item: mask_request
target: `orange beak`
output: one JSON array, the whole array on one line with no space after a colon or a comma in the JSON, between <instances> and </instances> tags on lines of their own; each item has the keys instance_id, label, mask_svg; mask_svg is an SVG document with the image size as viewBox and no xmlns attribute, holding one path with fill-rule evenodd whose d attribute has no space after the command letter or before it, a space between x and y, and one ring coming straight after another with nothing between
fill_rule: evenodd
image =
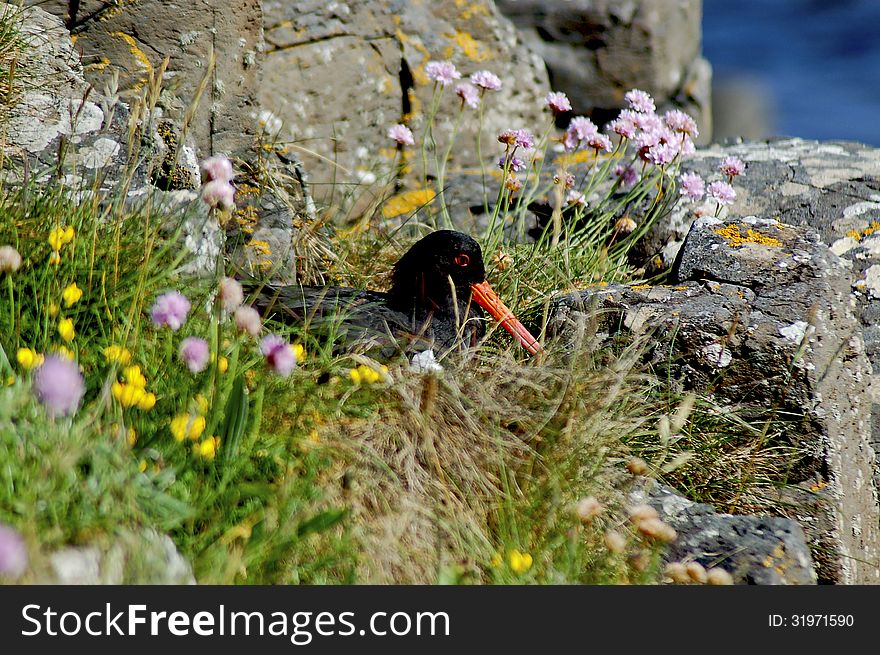
<instances>
[{"instance_id":1,"label":"orange beak","mask_svg":"<svg viewBox=\"0 0 880 655\"><path fill-rule=\"evenodd\" d=\"M473 300L501 324L503 328L516 338L523 347L533 355L544 351L538 342L513 314L509 308L505 305L486 281L471 285Z\"/></svg>"}]
</instances>

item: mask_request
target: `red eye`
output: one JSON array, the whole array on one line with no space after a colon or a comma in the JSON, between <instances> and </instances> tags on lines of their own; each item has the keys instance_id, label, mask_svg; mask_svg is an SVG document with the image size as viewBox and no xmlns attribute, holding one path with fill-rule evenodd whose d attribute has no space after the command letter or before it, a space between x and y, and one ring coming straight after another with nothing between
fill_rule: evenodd
<instances>
[{"instance_id":1,"label":"red eye","mask_svg":"<svg viewBox=\"0 0 880 655\"><path fill-rule=\"evenodd\" d=\"M462 267L466 267L469 266L470 260L468 255L464 254L458 254L454 259L454 263Z\"/></svg>"}]
</instances>

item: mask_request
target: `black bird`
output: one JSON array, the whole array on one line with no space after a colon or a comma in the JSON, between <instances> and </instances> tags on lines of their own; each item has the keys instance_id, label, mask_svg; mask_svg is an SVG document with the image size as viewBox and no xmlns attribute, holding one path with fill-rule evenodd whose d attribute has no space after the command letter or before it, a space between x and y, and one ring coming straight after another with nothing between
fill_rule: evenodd
<instances>
[{"instance_id":1,"label":"black bird","mask_svg":"<svg viewBox=\"0 0 880 655\"><path fill-rule=\"evenodd\" d=\"M324 332L337 332L348 348L370 349L378 346L386 357L397 350L408 353L430 349L443 353L459 348L475 346L485 333L483 308L487 311L533 355L542 351L541 346L498 297L487 283L481 247L467 234L449 230L440 230L427 235L412 246L393 267L391 288L387 293L350 288L294 286L263 286L254 304L265 317L297 325L319 325Z\"/></svg>"}]
</instances>

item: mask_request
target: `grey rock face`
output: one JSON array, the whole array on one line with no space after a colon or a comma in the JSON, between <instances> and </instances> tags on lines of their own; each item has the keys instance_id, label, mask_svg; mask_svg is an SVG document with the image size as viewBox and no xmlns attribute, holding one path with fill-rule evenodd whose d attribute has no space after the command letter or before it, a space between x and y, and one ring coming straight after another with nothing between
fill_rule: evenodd
<instances>
[{"instance_id":1,"label":"grey rock face","mask_svg":"<svg viewBox=\"0 0 880 655\"><path fill-rule=\"evenodd\" d=\"M671 2L664 0L632 0L625 2L613 0L496 0L499 9L517 25L527 42L545 60L553 88L568 93L575 112L594 116L602 122L624 105L623 94L633 88L639 88L652 94L664 108L678 106L694 116L700 127L702 143L708 142L711 135L711 66L700 56L702 0Z\"/></svg>"},{"instance_id":2,"label":"grey rock face","mask_svg":"<svg viewBox=\"0 0 880 655\"><path fill-rule=\"evenodd\" d=\"M717 396L736 402L771 407L807 417L799 446L814 454L792 482L815 489L816 506L803 509L802 525L810 536L819 580L847 583L880 583L880 530L876 488L873 482L875 454L870 442L869 397L870 372L850 291L849 266L820 242L818 234L808 229L752 217L741 220L700 219L693 225L680 255L676 270L679 286L645 288L615 285L562 296L556 299L550 332L572 334L591 311L602 310L600 320L608 330L652 336L647 358L669 378L686 389L712 389Z\"/></svg>"},{"instance_id":3,"label":"grey rock face","mask_svg":"<svg viewBox=\"0 0 880 655\"><path fill-rule=\"evenodd\" d=\"M720 567L730 573L736 584L784 585L811 585L817 582L812 560L803 530L796 521L780 517L737 515L717 513L711 505L691 502L664 485L647 483L630 493L630 498L634 504L647 503L656 509L661 519L676 530L678 538L664 550L664 562L686 562L695 561L706 567Z\"/></svg>"},{"instance_id":4,"label":"grey rock face","mask_svg":"<svg viewBox=\"0 0 880 655\"><path fill-rule=\"evenodd\" d=\"M549 119L540 102L549 89L543 63L523 44L516 31L489 0L469 2L413 2L401 0L359 0L329 3L310 0L283 2L269 0L264 5L267 52L259 98L262 105L281 121L280 140L293 140L293 147L302 157L312 177L315 199L328 199L333 182L367 187L390 170L396 151L386 134L388 127L405 120L417 135L424 129L434 87L425 76L425 65L432 60L452 60L464 76L488 68L503 79L503 90L488 94L483 133L484 153L489 154L500 130L525 127L539 132ZM474 109L463 121L452 156L451 169L476 165L475 136L477 121ZM450 137L461 103L451 87L446 88L433 128L438 148L444 148ZM413 160L414 172L421 176L421 163Z\"/></svg>"},{"instance_id":5,"label":"grey rock face","mask_svg":"<svg viewBox=\"0 0 880 655\"><path fill-rule=\"evenodd\" d=\"M41 8L62 18L71 32L77 35L77 49L82 52L88 81L103 91L114 70L119 76L119 88L124 96L136 97L148 83L150 74L159 71L164 58L170 58L163 84L178 100L168 102L169 117L180 122L193 98L202 96L190 124L190 132L203 156L217 153L237 157L252 146L257 129L255 96L259 83L258 62L262 48L262 17L260 0L242 0L220 3L203 0L171 4L157 0L141 0L137 2L111 3L94 0L72 3L62 0L34 0ZM214 51L215 69L206 77L209 54Z\"/></svg>"}]
</instances>

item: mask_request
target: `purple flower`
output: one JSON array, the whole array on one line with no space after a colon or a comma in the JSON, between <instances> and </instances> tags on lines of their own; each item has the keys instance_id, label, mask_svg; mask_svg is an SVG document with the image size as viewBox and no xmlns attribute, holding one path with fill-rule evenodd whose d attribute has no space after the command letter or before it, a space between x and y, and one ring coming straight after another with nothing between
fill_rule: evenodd
<instances>
[{"instance_id":1,"label":"purple flower","mask_svg":"<svg viewBox=\"0 0 880 655\"><path fill-rule=\"evenodd\" d=\"M472 84L465 82L456 86L455 92L462 100L463 105L466 105L474 109L478 108L480 103L480 91Z\"/></svg>"},{"instance_id":2,"label":"purple flower","mask_svg":"<svg viewBox=\"0 0 880 655\"><path fill-rule=\"evenodd\" d=\"M697 173L691 172L681 173L679 178L680 184L680 193L693 201L697 201L701 200L705 192L705 184L702 178Z\"/></svg>"},{"instance_id":3,"label":"purple flower","mask_svg":"<svg viewBox=\"0 0 880 655\"><path fill-rule=\"evenodd\" d=\"M637 89L633 89L625 94L624 99L633 110L640 113L649 114L655 112L655 105L651 96L647 93Z\"/></svg>"},{"instance_id":4,"label":"purple flower","mask_svg":"<svg viewBox=\"0 0 880 655\"><path fill-rule=\"evenodd\" d=\"M502 86L501 79L492 72L485 70L473 73L470 77L470 81L479 88L484 90L495 91L500 90Z\"/></svg>"},{"instance_id":5,"label":"purple flower","mask_svg":"<svg viewBox=\"0 0 880 655\"><path fill-rule=\"evenodd\" d=\"M201 171L203 180L210 181L231 182L235 175L232 164L228 158L223 156L212 156L201 163Z\"/></svg>"},{"instance_id":6,"label":"purple flower","mask_svg":"<svg viewBox=\"0 0 880 655\"><path fill-rule=\"evenodd\" d=\"M546 95L544 101L545 105L555 114L567 112L572 110L572 107L568 98L564 92L551 92Z\"/></svg>"},{"instance_id":7,"label":"purple flower","mask_svg":"<svg viewBox=\"0 0 880 655\"><path fill-rule=\"evenodd\" d=\"M639 173L633 166L618 164L613 169L612 173L619 181L620 186L625 190L630 189L638 183L639 179Z\"/></svg>"},{"instance_id":8,"label":"purple flower","mask_svg":"<svg viewBox=\"0 0 880 655\"><path fill-rule=\"evenodd\" d=\"M387 132L387 136L401 145L406 145L411 146L415 143L412 131L406 126L402 124L397 124L390 127Z\"/></svg>"},{"instance_id":9,"label":"purple flower","mask_svg":"<svg viewBox=\"0 0 880 655\"><path fill-rule=\"evenodd\" d=\"M513 132L515 139L515 145L523 149L529 150L534 147L534 137L531 132L525 129L518 129Z\"/></svg>"},{"instance_id":10,"label":"purple flower","mask_svg":"<svg viewBox=\"0 0 880 655\"><path fill-rule=\"evenodd\" d=\"M667 112L664 116L664 121L669 129L677 133L686 134L695 139L699 134L696 123L692 117L681 110L674 109Z\"/></svg>"},{"instance_id":11,"label":"purple flower","mask_svg":"<svg viewBox=\"0 0 880 655\"><path fill-rule=\"evenodd\" d=\"M11 579L17 579L24 574L28 566L28 554L24 540L18 531L8 525L0 524L0 577Z\"/></svg>"},{"instance_id":12,"label":"purple flower","mask_svg":"<svg viewBox=\"0 0 880 655\"><path fill-rule=\"evenodd\" d=\"M250 306L242 305L235 310L234 319L238 330L249 334L253 337L258 336L261 330L261 319L257 310Z\"/></svg>"},{"instance_id":13,"label":"purple flower","mask_svg":"<svg viewBox=\"0 0 880 655\"><path fill-rule=\"evenodd\" d=\"M612 150L612 143L609 137L603 134L597 133L588 139L587 143L592 148L596 149L597 151L602 150L609 152Z\"/></svg>"},{"instance_id":14,"label":"purple flower","mask_svg":"<svg viewBox=\"0 0 880 655\"><path fill-rule=\"evenodd\" d=\"M33 381L33 391L38 400L44 405L51 416L74 414L85 392L85 386L83 378L79 371L77 364L64 357L56 355L49 355L35 373Z\"/></svg>"},{"instance_id":15,"label":"purple flower","mask_svg":"<svg viewBox=\"0 0 880 655\"><path fill-rule=\"evenodd\" d=\"M598 134L598 127L588 118L581 116L576 116L570 121L563 140L563 144L567 150L575 150L581 142L587 141Z\"/></svg>"},{"instance_id":16,"label":"purple flower","mask_svg":"<svg viewBox=\"0 0 880 655\"><path fill-rule=\"evenodd\" d=\"M229 181L221 180L212 180L203 185L201 197L203 201L211 207L225 211L230 211L235 209L235 188L231 185Z\"/></svg>"},{"instance_id":17,"label":"purple flower","mask_svg":"<svg viewBox=\"0 0 880 655\"><path fill-rule=\"evenodd\" d=\"M200 373L206 368L210 358L209 345L204 339L197 337L187 337L180 343L179 355L192 373Z\"/></svg>"},{"instance_id":18,"label":"purple flower","mask_svg":"<svg viewBox=\"0 0 880 655\"><path fill-rule=\"evenodd\" d=\"M735 191L729 183L722 181L716 181L709 184L707 188L708 194L720 205L729 205L733 203L736 197Z\"/></svg>"},{"instance_id":19,"label":"purple flower","mask_svg":"<svg viewBox=\"0 0 880 655\"><path fill-rule=\"evenodd\" d=\"M620 114L625 115L633 121L634 125L640 130L647 132L657 132L666 129L662 119L654 113L640 113L629 110L625 110Z\"/></svg>"},{"instance_id":20,"label":"purple flower","mask_svg":"<svg viewBox=\"0 0 880 655\"><path fill-rule=\"evenodd\" d=\"M157 297L151 311L152 320L157 327L169 326L174 332L178 330L186 320L189 311L191 307L190 301L180 293L176 291L171 291Z\"/></svg>"},{"instance_id":21,"label":"purple flower","mask_svg":"<svg viewBox=\"0 0 880 655\"><path fill-rule=\"evenodd\" d=\"M294 350L288 342L278 335L272 334L268 334L261 342L260 349L262 353L266 358L267 364L278 374L283 377L288 377L290 373L297 363L296 355Z\"/></svg>"},{"instance_id":22,"label":"purple flower","mask_svg":"<svg viewBox=\"0 0 880 655\"><path fill-rule=\"evenodd\" d=\"M507 166L509 171L511 171L515 173L524 170L526 166L525 162L520 158L512 156L503 156L498 160L498 165L502 170Z\"/></svg>"},{"instance_id":23,"label":"purple flower","mask_svg":"<svg viewBox=\"0 0 880 655\"><path fill-rule=\"evenodd\" d=\"M665 166L672 162L678 154L678 149L668 142L660 142L647 149L644 158L649 162L658 166Z\"/></svg>"},{"instance_id":24,"label":"purple flower","mask_svg":"<svg viewBox=\"0 0 880 655\"><path fill-rule=\"evenodd\" d=\"M244 294L242 286L237 280L228 277L224 277L219 284L219 291L218 296L223 310L227 312L232 312L240 306L244 299Z\"/></svg>"},{"instance_id":25,"label":"purple flower","mask_svg":"<svg viewBox=\"0 0 880 655\"><path fill-rule=\"evenodd\" d=\"M719 170L731 180L735 177L742 174L745 169L745 165L739 158L732 156L728 156L722 160L719 166Z\"/></svg>"},{"instance_id":26,"label":"purple flower","mask_svg":"<svg viewBox=\"0 0 880 655\"><path fill-rule=\"evenodd\" d=\"M446 61L439 62L433 61L427 64L425 71L428 78L433 81L442 86L448 85L456 80L461 78L461 74L456 68L452 62Z\"/></svg>"}]
</instances>

